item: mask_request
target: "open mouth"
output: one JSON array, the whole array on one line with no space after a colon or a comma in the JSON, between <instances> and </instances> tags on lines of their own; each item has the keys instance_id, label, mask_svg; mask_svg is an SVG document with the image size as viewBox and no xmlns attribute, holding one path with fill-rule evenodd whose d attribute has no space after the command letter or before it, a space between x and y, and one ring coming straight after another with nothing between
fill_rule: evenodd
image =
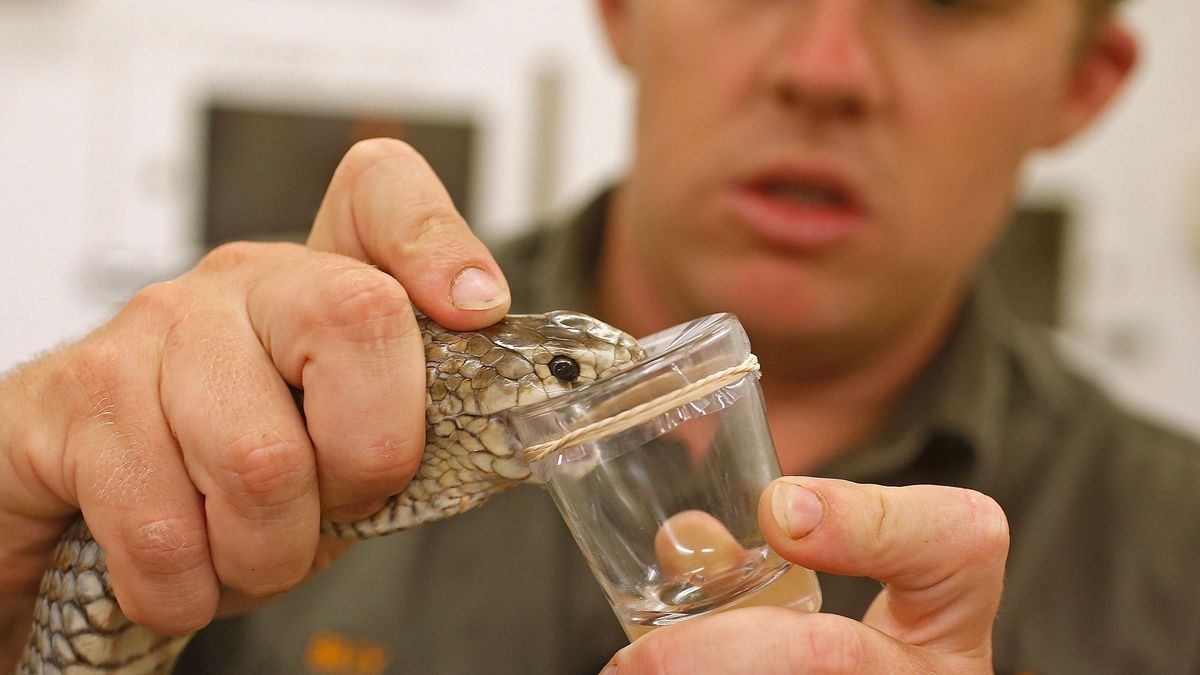
<instances>
[{"instance_id":1,"label":"open mouth","mask_svg":"<svg viewBox=\"0 0 1200 675\"><path fill-rule=\"evenodd\" d=\"M751 180L735 184L727 202L735 218L754 237L773 247L781 247L793 251L813 251L830 247L844 241L860 228L866 218L866 210L848 183L831 174L814 172L783 171L759 176Z\"/></svg>"},{"instance_id":2,"label":"open mouth","mask_svg":"<svg viewBox=\"0 0 1200 675\"><path fill-rule=\"evenodd\" d=\"M767 181L757 188L767 197L774 199L783 200L804 207L845 208L849 206L849 199L847 194L842 190L836 187L780 181Z\"/></svg>"}]
</instances>

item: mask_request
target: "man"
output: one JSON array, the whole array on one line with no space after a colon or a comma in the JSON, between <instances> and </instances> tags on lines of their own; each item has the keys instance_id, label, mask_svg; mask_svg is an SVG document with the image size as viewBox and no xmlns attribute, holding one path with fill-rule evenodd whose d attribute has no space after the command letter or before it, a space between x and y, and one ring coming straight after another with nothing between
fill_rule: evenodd
<instances>
[{"instance_id":1,"label":"man","mask_svg":"<svg viewBox=\"0 0 1200 675\"><path fill-rule=\"evenodd\" d=\"M895 484L938 482L962 487L883 488L826 479L788 477L767 488L759 521L770 544L793 562L842 575L824 578L827 607L850 617L764 608L735 611L656 631L615 655L620 635L544 496L520 490L471 514L355 549L336 565L258 611L202 632L182 669L367 672L386 663L398 671L567 672L607 664L619 672L986 671L993 666L993 631L1008 543L1006 523L991 493L1013 520L1014 546L994 639L998 670L1186 670L1199 666L1190 527L1200 508L1189 494L1200 469L1193 445L1123 416L1044 353L1045 342L998 314L976 274L1009 209L1020 164L1031 151L1069 139L1105 107L1134 63L1136 43L1100 2L1088 0L813 0L802 2L600 0L613 49L639 83L635 158L627 179L566 232L539 235L505 251L505 265L519 309L575 305L639 335L712 311L735 311L747 327L763 365L769 416L785 471ZM403 145L381 141L356 146L334 176L306 250L280 245L225 246L173 283L149 288L89 338L16 371L0 385L0 527L0 579L11 636L21 632L35 581L63 524L81 508L109 557L117 595L130 618L165 631L186 631L290 589L346 548L316 536L319 515L352 520L404 486L419 456L423 375L410 303L452 329L487 325L509 309L510 292L493 258L469 233L425 164ZM286 384L305 387L305 420L293 409Z\"/></svg>"}]
</instances>

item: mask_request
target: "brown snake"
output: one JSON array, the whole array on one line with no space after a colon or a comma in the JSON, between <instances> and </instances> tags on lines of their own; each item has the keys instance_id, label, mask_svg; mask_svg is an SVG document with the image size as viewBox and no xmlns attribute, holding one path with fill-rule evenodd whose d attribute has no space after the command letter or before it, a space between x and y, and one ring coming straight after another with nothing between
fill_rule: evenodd
<instances>
[{"instance_id":1,"label":"brown snake","mask_svg":"<svg viewBox=\"0 0 1200 675\"><path fill-rule=\"evenodd\" d=\"M532 482L531 469L497 415L515 406L538 402L614 373L646 356L632 337L586 315L561 311L540 315L512 315L484 330L462 333L449 331L424 318L420 319L427 361L426 446L419 468L411 483L375 514L353 523L321 522L322 532L358 540L391 533L461 513L522 482ZM113 594L103 551L94 541L82 517L63 536L42 579L32 629L15 673L168 673L191 636L163 636L131 622L122 613Z\"/></svg>"}]
</instances>

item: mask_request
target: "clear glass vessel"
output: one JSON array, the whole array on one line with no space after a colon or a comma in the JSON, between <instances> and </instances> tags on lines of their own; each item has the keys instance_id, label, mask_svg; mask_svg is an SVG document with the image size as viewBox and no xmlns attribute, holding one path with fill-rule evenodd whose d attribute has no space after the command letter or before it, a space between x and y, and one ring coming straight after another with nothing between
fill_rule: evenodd
<instances>
[{"instance_id":1,"label":"clear glass vessel","mask_svg":"<svg viewBox=\"0 0 1200 675\"><path fill-rule=\"evenodd\" d=\"M757 505L761 492L781 471L766 420L757 370L739 375L713 391L657 410L631 427L561 449L533 463L535 474L546 484L631 641L654 628L714 612L750 605L784 606L809 611L819 610L822 595L813 572L787 563L766 546L757 523ZM751 351L746 333L732 314L707 316L639 340L650 355L647 360L613 378L548 401L514 411L509 424L525 448L560 438L563 434L678 391L706 377L746 363Z\"/></svg>"}]
</instances>

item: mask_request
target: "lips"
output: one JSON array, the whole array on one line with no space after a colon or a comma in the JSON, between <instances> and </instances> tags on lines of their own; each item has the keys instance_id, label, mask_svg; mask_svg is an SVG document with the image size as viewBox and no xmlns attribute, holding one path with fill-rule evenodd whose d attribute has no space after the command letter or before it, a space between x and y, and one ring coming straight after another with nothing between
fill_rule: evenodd
<instances>
[{"instance_id":1,"label":"lips","mask_svg":"<svg viewBox=\"0 0 1200 675\"><path fill-rule=\"evenodd\" d=\"M782 166L760 171L743 180L735 182L727 196L726 205L736 220L742 223L751 236L773 247L780 247L793 252L815 252L831 248L847 240L863 227L867 217L867 210L856 184L843 173L827 168L791 166Z\"/></svg>"}]
</instances>

